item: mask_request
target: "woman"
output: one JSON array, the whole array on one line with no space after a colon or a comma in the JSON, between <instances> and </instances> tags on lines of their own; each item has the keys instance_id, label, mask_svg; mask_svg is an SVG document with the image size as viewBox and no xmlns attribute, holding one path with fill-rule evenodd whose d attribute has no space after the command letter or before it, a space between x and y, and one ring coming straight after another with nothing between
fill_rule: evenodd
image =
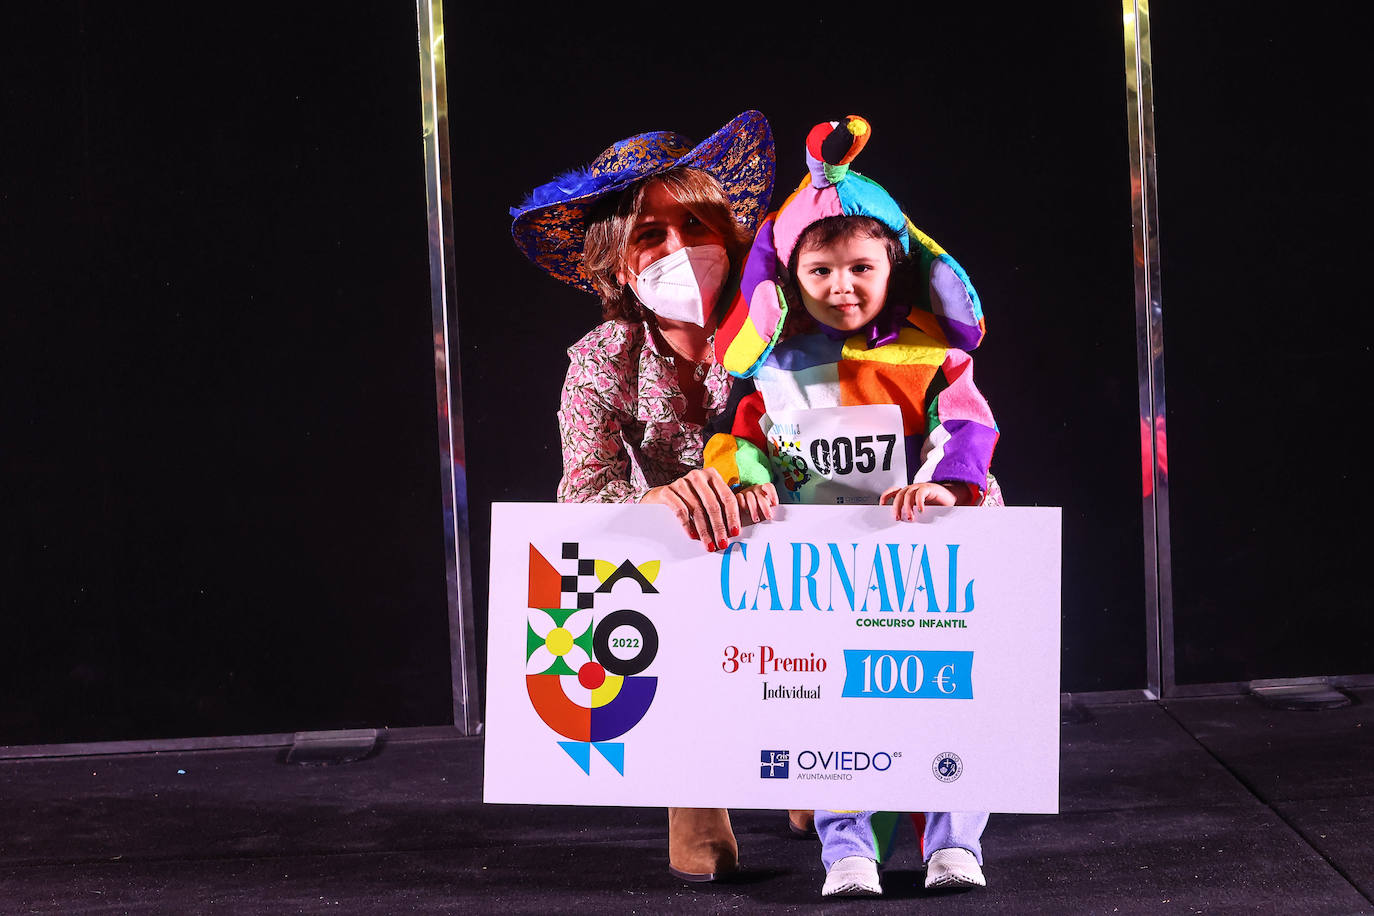
<instances>
[{"instance_id":1,"label":"woman","mask_svg":"<svg viewBox=\"0 0 1374 916\"><path fill-rule=\"evenodd\" d=\"M603 322L569 349L570 363L558 412L564 468L558 500L659 503L669 506L688 535L702 541L707 550L720 550L739 532L740 519L735 497L716 471L701 469L704 425L726 406L730 376L713 358L713 332L773 187L774 150L770 128L761 113L748 110L697 145L672 132L643 133L614 143L586 169L570 172L538 188L513 212L512 234L517 245L541 270L601 298ZM725 809L670 808L669 813L669 871L688 881L709 881L738 869L737 845ZM810 812L791 812L793 830L810 831Z\"/></svg>"}]
</instances>

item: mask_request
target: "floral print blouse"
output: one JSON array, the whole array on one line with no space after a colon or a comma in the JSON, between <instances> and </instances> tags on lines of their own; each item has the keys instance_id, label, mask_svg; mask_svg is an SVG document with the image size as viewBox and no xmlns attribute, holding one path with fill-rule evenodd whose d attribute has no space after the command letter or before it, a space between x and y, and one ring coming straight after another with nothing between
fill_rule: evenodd
<instances>
[{"instance_id":1,"label":"floral print blouse","mask_svg":"<svg viewBox=\"0 0 1374 916\"><path fill-rule=\"evenodd\" d=\"M703 428L682 418L689 407L678 383L676 355L661 353L645 322L609 321L596 327L568 350L570 361L558 412L564 472L556 493L559 502L636 502L648 489L669 483L701 465L704 441ZM730 387L730 377L723 367L713 362L705 375L705 413L708 421L724 408Z\"/></svg>"}]
</instances>

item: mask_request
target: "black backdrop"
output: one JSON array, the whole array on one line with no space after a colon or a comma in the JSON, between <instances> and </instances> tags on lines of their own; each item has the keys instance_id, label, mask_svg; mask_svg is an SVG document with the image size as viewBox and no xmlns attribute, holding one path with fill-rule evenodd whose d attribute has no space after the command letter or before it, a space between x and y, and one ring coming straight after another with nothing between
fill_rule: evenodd
<instances>
[{"instance_id":1,"label":"black backdrop","mask_svg":"<svg viewBox=\"0 0 1374 916\"><path fill-rule=\"evenodd\" d=\"M416 29L413 7L389 3L361 15L281 5L219 9L69 2L47 5L42 23L13 22L4 83L7 165L3 206L5 295L3 580L0 584L0 744L192 736L451 721L451 707Z\"/></svg>"},{"instance_id":2,"label":"black backdrop","mask_svg":"<svg viewBox=\"0 0 1374 916\"><path fill-rule=\"evenodd\" d=\"M414 15L406 4L325 16L285 7L151 10L69 2L44 5L44 23L14 22L4 66L3 280L3 578L0 582L0 744L449 722L450 698ZM1144 685L1139 453L1127 159L1119 11L1046 8L1016 19L974 10L931 9L864 25L839 16L694 29L700 14L681 12L673 29L641 16L618 24L518 19L490 5L449 10L448 53L458 241L456 261L472 512L475 607L484 607L490 501L550 499L560 470L554 415L567 347L597 320L594 302L537 273L509 244L506 210L531 186L592 157L613 137L666 126L699 138L748 106L768 113L779 141L780 194L799 180L801 137L814 121L853 112L872 119L876 135L862 162L970 272L984 300L990 328L977 370L1004 432L994 465L1012 503L1064 506L1064 689L1122 689ZM1344 214L1369 212L1347 126L1360 120L1337 22L1237 22L1171 8L1156 17L1155 39L1181 681L1370 670L1369 604L1356 578L1365 544L1356 522L1368 508L1345 406L1367 390L1368 319L1356 280L1359 235ZM1305 328L1270 384L1255 387L1252 355L1296 322Z\"/></svg>"},{"instance_id":3,"label":"black backdrop","mask_svg":"<svg viewBox=\"0 0 1374 916\"><path fill-rule=\"evenodd\" d=\"M1374 673L1374 608L1366 582L1371 491L1363 472L1372 322L1368 286L1369 216L1374 199L1368 178L1367 124L1370 118L1361 34L1335 8L1313 7L1296 16L1247 15L1198 4L1170 4L1155 19L1155 90L1171 469L1178 681L1185 684L1260 678Z\"/></svg>"},{"instance_id":4,"label":"black backdrop","mask_svg":"<svg viewBox=\"0 0 1374 916\"><path fill-rule=\"evenodd\" d=\"M1141 687L1145 682L1141 484L1124 70L1119 10L1045 7L1015 19L990 10L929 8L861 24L846 16L797 17L762 30L736 21L709 35L686 37L693 16L683 13L681 38L643 21L587 24L513 21L503 8L487 5L464 10L462 47L449 38L454 173L465 177L453 191L458 228L460 316L470 485L474 493L474 581L483 594L489 500L552 500L561 467L555 413L569 346L599 320L595 301L537 272L510 243L506 210L535 185L595 157L610 140L644 130L674 129L698 140L747 107L768 115L778 143L778 202L801 179L803 138L812 123L852 113L869 117L875 132L857 167L888 187L919 226L964 264L980 293L988 319L988 339L976 356L978 378L1003 431L993 466L1011 503L1064 506L1064 688L1077 691Z\"/></svg>"}]
</instances>

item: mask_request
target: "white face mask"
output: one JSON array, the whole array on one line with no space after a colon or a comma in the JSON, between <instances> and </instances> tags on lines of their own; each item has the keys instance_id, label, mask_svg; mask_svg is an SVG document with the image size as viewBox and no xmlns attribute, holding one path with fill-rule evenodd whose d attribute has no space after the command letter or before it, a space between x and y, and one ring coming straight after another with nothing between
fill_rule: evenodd
<instances>
[{"instance_id":1,"label":"white face mask","mask_svg":"<svg viewBox=\"0 0 1374 916\"><path fill-rule=\"evenodd\" d=\"M636 280L635 292L640 301L659 317L681 321L704 327L707 303L713 308L729 272L729 255L722 245L709 244L682 248L650 264L639 274L629 271Z\"/></svg>"}]
</instances>

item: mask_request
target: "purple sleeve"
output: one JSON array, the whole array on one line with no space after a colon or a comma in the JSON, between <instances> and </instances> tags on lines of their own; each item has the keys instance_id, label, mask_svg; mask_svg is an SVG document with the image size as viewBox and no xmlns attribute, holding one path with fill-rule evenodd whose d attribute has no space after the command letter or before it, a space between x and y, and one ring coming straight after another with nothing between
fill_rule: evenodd
<instances>
[{"instance_id":1,"label":"purple sleeve","mask_svg":"<svg viewBox=\"0 0 1374 916\"><path fill-rule=\"evenodd\" d=\"M963 351L950 348L940 369L948 383L928 407L929 430L921 450L921 467L913 479L917 481L961 481L976 487L980 499L988 489L988 472L999 433L987 402L974 384L972 358Z\"/></svg>"}]
</instances>

